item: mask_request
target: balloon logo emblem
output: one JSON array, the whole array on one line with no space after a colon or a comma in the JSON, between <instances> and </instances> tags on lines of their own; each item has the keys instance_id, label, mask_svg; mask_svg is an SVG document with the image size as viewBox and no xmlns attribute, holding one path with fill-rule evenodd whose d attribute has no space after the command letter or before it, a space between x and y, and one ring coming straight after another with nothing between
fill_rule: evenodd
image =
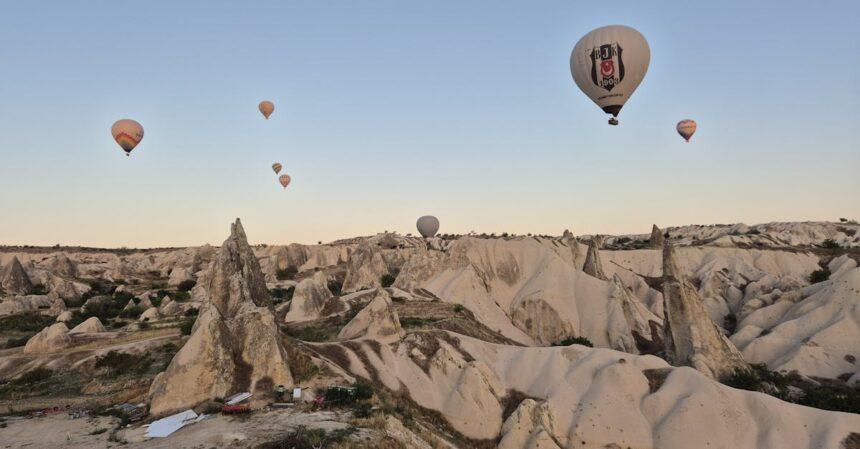
<instances>
[{"instance_id":1,"label":"balloon logo emblem","mask_svg":"<svg viewBox=\"0 0 860 449\"><path fill-rule=\"evenodd\" d=\"M601 75L605 77L611 77L614 73L614 66L613 61L610 60L601 62Z\"/></svg>"},{"instance_id":2,"label":"balloon logo emblem","mask_svg":"<svg viewBox=\"0 0 860 449\"><path fill-rule=\"evenodd\" d=\"M593 48L591 53L592 65L592 80L594 84L608 91L610 91L624 79L624 66L621 58L622 48L616 43L603 45ZM599 65L600 69L600 77L598 78L595 68ZM616 65L619 69L616 72Z\"/></svg>"}]
</instances>

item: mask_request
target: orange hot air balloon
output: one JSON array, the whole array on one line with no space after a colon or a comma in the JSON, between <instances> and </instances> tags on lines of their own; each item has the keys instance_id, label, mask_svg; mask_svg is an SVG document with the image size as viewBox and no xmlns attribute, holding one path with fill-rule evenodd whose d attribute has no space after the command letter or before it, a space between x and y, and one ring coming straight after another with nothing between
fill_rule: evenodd
<instances>
[{"instance_id":1,"label":"orange hot air balloon","mask_svg":"<svg viewBox=\"0 0 860 449\"><path fill-rule=\"evenodd\" d=\"M289 185L291 181L291 177L289 175L285 174L279 177L279 183L285 188Z\"/></svg>"},{"instance_id":2,"label":"orange hot air balloon","mask_svg":"<svg viewBox=\"0 0 860 449\"><path fill-rule=\"evenodd\" d=\"M267 120L274 111L274 104L270 101L266 101L259 102L258 109Z\"/></svg>"},{"instance_id":3,"label":"orange hot air balloon","mask_svg":"<svg viewBox=\"0 0 860 449\"><path fill-rule=\"evenodd\" d=\"M111 133L114 139L125 152L127 156L130 156L131 151L140 143L144 135L144 131L142 125L136 121L129 119L122 119L115 122L111 128Z\"/></svg>"},{"instance_id":4,"label":"orange hot air balloon","mask_svg":"<svg viewBox=\"0 0 860 449\"><path fill-rule=\"evenodd\" d=\"M283 164L275 162L277 163L273 163L272 166L273 171L277 174L279 174L282 169L282 165Z\"/></svg>"}]
</instances>

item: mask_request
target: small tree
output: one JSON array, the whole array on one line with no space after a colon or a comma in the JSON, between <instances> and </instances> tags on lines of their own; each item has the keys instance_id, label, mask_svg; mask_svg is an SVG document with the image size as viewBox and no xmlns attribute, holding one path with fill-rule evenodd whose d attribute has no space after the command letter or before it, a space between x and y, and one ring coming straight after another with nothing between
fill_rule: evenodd
<instances>
[{"instance_id":1,"label":"small tree","mask_svg":"<svg viewBox=\"0 0 860 449\"><path fill-rule=\"evenodd\" d=\"M823 268L812 272L809 277L810 284L814 284L828 280L831 273L827 267L823 267Z\"/></svg>"}]
</instances>

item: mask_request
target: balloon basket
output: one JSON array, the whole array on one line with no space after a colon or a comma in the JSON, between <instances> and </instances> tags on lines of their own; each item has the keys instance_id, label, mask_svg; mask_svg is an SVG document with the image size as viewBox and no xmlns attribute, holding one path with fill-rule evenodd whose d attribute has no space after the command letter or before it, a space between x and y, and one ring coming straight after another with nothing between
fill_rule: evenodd
<instances>
[{"instance_id":1,"label":"balloon basket","mask_svg":"<svg viewBox=\"0 0 860 449\"><path fill-rule=\"evenodd\" d=\"M613 117L608 120L608 124L613 126L617 126L619 123L617 119Z\"/></svg>"}]
</instances>

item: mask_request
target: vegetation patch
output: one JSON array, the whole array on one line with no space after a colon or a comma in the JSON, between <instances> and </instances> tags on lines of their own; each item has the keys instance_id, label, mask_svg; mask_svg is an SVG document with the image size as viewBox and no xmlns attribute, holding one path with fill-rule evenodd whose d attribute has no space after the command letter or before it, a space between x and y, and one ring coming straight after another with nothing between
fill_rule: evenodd
<instances>
[{"instance_id":1,"label":"vegetation patch","mask_svg":"<svg viewBox=\"0 0 860 449\"><path fill-rule=\"evenodd\" d=\"M814 271L810 274L809 279L810 283L813 284L825 281L829 279L831 272L826 266L822 268Z\"/></svg>"},{"instance_id":2,"label":"vegetation patch","mask_svg":"<svg viewBox=\"0 0 860 449\"><path fill-rule=\"evenodd\" d=\"M769 370L765 364L752 364L750 370L737 369L730 377L721 381L725 384L735 388L765 393L785 401L820 409L853 413L860 413L860 389L853 388L842 382L822 379L817 383L808 380L795 373L784 374Z\"/></svg>"},{"instance_id":3,"label":"vegetation patch","mask_svg":"<svg viewBox=\"0 0 860 449\"><path fill-rule=\"evenodd\" d=\"M154 361L147 355L136 355L123 352L111 351L106 354L96 358L95 368L104 370L106 377L112 378L128 374L142 374L146 372Z\"/></svg>"},{"instance_id":4,"label":"vegetation patch","mask_svg":"<svg viewBox=\"0 0 860 449\"><path fill-rule=\"evenodd\" d=\"M35 312L28 312L23 314L13 315L0 318L0 331L38 332L54 323L55 319L49 316L45 316Z\"/></svg>"},{"instance_id":5,"label":"vegetation patch","mask_svg":"<svg viewBox=\"0 0 860 449\"><path fill-rule=\"evenodd\" d=\"M177 288L179 290L177 291L185 292L189 292L196 285L196 281L192 280L185 280L181 282L180 282Z\"/></svg>"},{"instance_id":6,"label":"vegetation patch","mask_svg":"<svg viewBox=\"0 0 860 449\"><path fill-rule=\"evenodd\" d=\"M576 336L572 337L568 337L552 345L555 346L568 346L574 344L582 345L589 347L593 347L593 344L588 338L580 336Z\"/></svg>"},{"instance_id":7,"label":"vegetation patch","mask_svg":"<svg viewBox=\"0 0 860 449\"><path fill-rule=\"evenodd\" d=\"M279 280L293 280L299 270L295 267L288 267L284 269L280 269L276 270L276 278Z\"/></svg>"}]
</instances>

